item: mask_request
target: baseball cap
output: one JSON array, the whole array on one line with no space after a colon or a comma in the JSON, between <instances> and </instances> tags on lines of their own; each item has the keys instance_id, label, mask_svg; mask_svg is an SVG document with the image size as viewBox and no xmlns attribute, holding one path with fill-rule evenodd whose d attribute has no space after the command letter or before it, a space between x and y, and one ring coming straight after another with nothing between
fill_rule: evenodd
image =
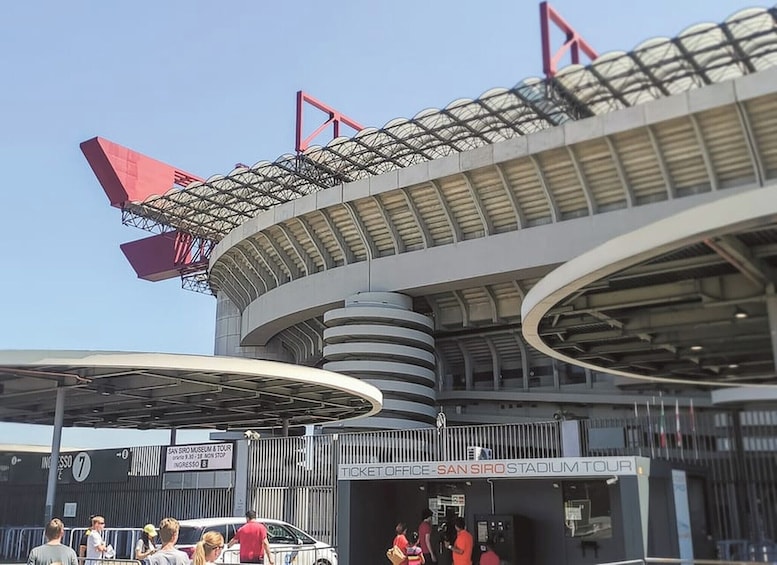
<instances>
[{"instance_id":1,"label":"baseball cap","mask_svg":"<svg viewBox=\"0 0 777 565\"><path fill-rule=\"evenodd\" d=\"M147 533L148 535L153 537L157 536L157 531L154 525L150 524L147 524L143 527L143 531Z\"/></svg>"}]
</instances>

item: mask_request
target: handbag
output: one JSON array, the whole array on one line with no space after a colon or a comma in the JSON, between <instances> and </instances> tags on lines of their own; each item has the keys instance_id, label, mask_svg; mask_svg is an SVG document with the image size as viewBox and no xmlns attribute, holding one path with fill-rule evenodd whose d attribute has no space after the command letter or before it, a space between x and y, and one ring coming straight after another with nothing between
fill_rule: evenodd
<instances>
[{"instance_id":1,"label":"handbag","mask_svg":"<svg viewBox=\"0 0 777 565\"><path fill-rule=\"evenodd\" d=\"M403 562L406 558L405 554L402 551L398 546L395 545L388 549L386 555L390 562L391 561L392 565L398 565Z\"/></svg>"}]
</instances>

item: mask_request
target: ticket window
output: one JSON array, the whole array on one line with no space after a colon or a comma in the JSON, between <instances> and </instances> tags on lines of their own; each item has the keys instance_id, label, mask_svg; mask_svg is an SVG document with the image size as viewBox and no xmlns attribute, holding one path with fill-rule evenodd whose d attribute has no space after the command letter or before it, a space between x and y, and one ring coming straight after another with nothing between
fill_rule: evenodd
<instances>
[{"instance_id":1,"label":"ticket window","mask_svg":"<svg viewBox=\"0 0 777 565\"><path fill-rule=\"evenodd\" d=\"M565 536L583 541L592 541L612 538L612 521L610 503L610 495L607 483L603 480L596 481L562 481Z\"/></svg>"}]
</instances>

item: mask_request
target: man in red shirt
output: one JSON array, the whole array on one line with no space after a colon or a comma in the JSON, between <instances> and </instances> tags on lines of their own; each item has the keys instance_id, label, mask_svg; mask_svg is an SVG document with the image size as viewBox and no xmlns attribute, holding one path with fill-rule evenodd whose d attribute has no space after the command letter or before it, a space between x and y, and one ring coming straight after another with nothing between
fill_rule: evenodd
<instances>
[{"instance_id":1,"label":"man in red shirt","mask_svg":"<svg viewBox=\"0 0 777 565\"><path fill-rule=\"evenodd\" d=\"M422 512L422 520L418 528L419 542L426 565L430 565L437 562L437 558L433 549L431 537L432 532L431 523L431 519L433 514L429 508L425 508Z\"/></svg>"},{"instance_id":2,"label":"man in red shirt","mask_svg":"<svg viewBox=\"0 0 777 565\"><path fill-rule=\"evenodd\" d=\"M451 550L453 554L453 565L472 565L472 552L474 544L473 536L465 529L465 520L461 517L457 517L454 523L457 534L454 546L447 542L447 548Z\"/></svg>"},{"instance_id":3,"label":"man in red shirt","mask_svg":"<svg viewBox=\"0 0 777 565\"><path fill-rule=\"evenodd\" d=\"M239 552L241 563L256 563L263 564L266 554L269 565L274 565L267 537L267 531L264 525L256 520L256 513L252 510L246 511L246 524L237 530L233 538L228 542L227 547L230 547L236 543L240 544Z\"/></svg>"}]
</instances>

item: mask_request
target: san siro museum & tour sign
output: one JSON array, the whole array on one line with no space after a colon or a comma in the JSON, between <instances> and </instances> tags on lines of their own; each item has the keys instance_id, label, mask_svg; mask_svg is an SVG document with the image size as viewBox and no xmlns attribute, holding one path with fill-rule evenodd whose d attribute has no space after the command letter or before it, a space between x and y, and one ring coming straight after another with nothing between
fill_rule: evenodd
<instances>
[{"instance_id":1,"label":"san siro museum & tour sign","mask_svg":"<svg viewBox=\"0 0 777 565\"><path fill-rule=\"evenodd\" d=\"M511 459L507 460L415 462L395 463L339 464L338 469L338 480L430 479L512 478L517 479L575 477L618 476L647 474L649 460L641 457L592 457L586 458Z\"/></svg>"}]
</instances>

